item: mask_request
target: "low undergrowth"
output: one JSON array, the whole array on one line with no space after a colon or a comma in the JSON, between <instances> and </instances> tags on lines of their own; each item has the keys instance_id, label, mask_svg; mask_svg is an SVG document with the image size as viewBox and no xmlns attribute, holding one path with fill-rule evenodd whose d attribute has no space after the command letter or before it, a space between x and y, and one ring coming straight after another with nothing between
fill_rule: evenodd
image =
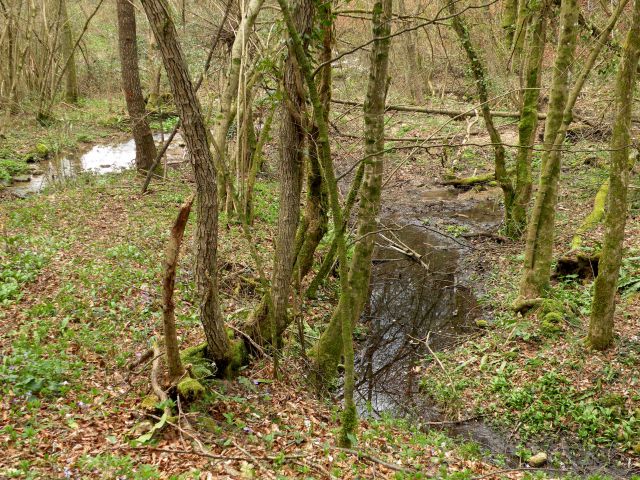
<instances>
[{"instance_id":1,"label":"low undergrowth","mask_svg":"<svg viewBox=\"0 0 640 480\"><path fill-rule=\"evenodd\" d=\"M361 423L356 451L342 451L335 447L339 429L339 407L318 401L309 391L296 343L282 359L288 378L274 382L269 361L255 361L241 372L237 381L221 381L205 375L200 378L206 390L199 400L173 405L178 417L162 419L162 432L144 436L161 417L156 404L142 404L149 391L148 364L129 369L159 334L162 251L177 209L191 189L179 172L173 172L166 183L153 185L150 194L142 196L134 173L100 176L83 175L28 199L0 202L2 229L0 289L2 296L0 314L0 439L5 448L0 464L2 478L75 478L194 479L224 476L235 478L341 478L350 477L472 479L500 468L483 461L483 452L478 445L453 440L436 431L421 432L404 423L389 418ZM224 313L229 322L239 327L260 297L256 273L238 226L221 218L220 275ZM193 283L193 218L188 225L176 283L176 313L179 337L183 348L203 342ZM276 183L263 180L257 186L254 239L266 265L270 264L277 209ZM317 336L318 323L331 315L331 294L306 306L307 332ZM215 459L202 455L194 436ZM523 478L523 472L512 472L511 477Z\"/></svg>"}]
</instances>

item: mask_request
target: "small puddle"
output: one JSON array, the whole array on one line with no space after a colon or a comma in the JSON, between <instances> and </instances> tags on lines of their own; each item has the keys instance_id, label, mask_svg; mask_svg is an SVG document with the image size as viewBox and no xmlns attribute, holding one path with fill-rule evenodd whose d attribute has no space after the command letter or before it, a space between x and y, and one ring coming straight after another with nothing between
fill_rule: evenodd
<instances>
[{"instance_id":1,"label":"small puddle","mask_svg":"<svg viewBox=\"0 0 640 480\"><path fill-rule=\"evenodd\" d=\"M83 153L58 155L50 159L40 161L33 166L34 170L29 176L29 180L24 182L18 181L5 189L19 197L23 197L40 192L47 186L73 178L84 172L92 173L97 175L116 172L134 167L136 152L134 139L122 143L107 145L95 145ZM181 145L181 140L176 136L168 150L167 157L170 163L176 163L184 158L184 149ZM162 139L162 134L155 134L154 139L159 143Z\"/></svg>"}]
</instances>

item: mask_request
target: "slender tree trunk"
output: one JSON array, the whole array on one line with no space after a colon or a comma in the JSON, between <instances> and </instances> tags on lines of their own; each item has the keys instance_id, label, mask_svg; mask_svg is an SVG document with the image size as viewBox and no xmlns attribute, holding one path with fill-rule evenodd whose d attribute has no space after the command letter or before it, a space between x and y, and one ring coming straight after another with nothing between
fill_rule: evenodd
<instances>
[{"instance_id":1,"label":"slender tree trunk","mask_svg":"<svg viewBox=\"0 0 640 480\"><path fill-rule=\"evenodd\" d=\"M503 192L505 208L505 223L510 223L510 219L514 197L514 189L506 167L506 156L501 137L493 122L493 117L490 110L488 87L489 80L483 63L478 54L476 49L471 40L468 28L464 22L462 15L458 14L454 1L448 4L449 11L452 16L452 25L467 55L475 81L481 112L494 149L495 177Z\"/></svg>"},{"instance_id":2,"label":"slender tree trunk","mask_svg":"<svg viewBox=\"0 0 640 480\"><path fill-rule=\"evenodd\" d=\"M167 357L167 361L170 383L176 383L183 376L185 371L181 361L175 319L175 306L173 298L175 283L176 268L185 229L189 216L194 198L192 195L181 207L171 231L170 237L165 250L165 256L163 282L163 322L164 344Z\"/></svg>"},{"instance_id":3,"label":"slender tree trunk","mask_svg":"<svg viewBox=\"0 0 640 480\"><path fill-rule=\"evenodd\" d=\"M516 154L516 173L514 198L511 215L507 215L510 221L506 225L507 236L519 237L526 227L527 209L531 199L532 187L531 155L538 127L538 120L542 64L545 49L548 11L549 6L545 1L538 5L529 30L529 45L524 74L525 80L521 113L518 132L519 136L518 143L520 147Z\"/></svg>"},{"instance_id":4,"label":"slender tree trunk","mask_svg":"<svg viewBox=\"0 0 640 480\"><path fill-rule=\"evenodd\" d=\"M422 73L419 68L418 52L416 48L418 44L417 31L413 30L405 33L402 37L402 47L406 56L407 68L405 74L405 81L411 93L412 99L415 103L420 105L424 103L424 87ZM404 0L398 0L398 13L401 15L406 15L407 11ZM406 27L410 28L415 26L415 20L411 20L407 22Z\"/></svg>"},{"instance_id":5,"label":"slender tree trunk","mask_svg":"<svg viewBox=\"0 0 640 480\"><path fill-rule=\"evenodd\" d=\"M227 196L227 210L233 210L233 187L227 163L227 137L230 126L237 113L237 98L240 80L242 57L245 52L252 33L255 22L265 0L251 0L248 5L240 22L237 33L231 48L230 60L226 78L226 84L220 100L220 110L214 121L211 143L213 158L220 171L219 185L220 201L224 202Z\"/></svg>"},{"instance_id":6,"label":"slender tree trunk","mask_svg":"<svg viewBox=\"0 0 640 480\"><path fill-rule=\"evenodd\" d=\"M66 72L65 95L65 100L70 103L76 103L78 99L78 87L76 66L74 50L74 42L73 38L72 25L69 18L66 0L60 0L60 4L61 18L63 23L62 34L62 50L63 56L68 63Z\"/></svg>"},{"instance_id":7,"label":"slender tree trunk","mask_svg":"<svg viewBox=\"0 0 640 480\"><path fill-rule=\"evenodd\" d=\"M122 85L129 114L131 121L132 131L136 147L136 169L147 171L152 167L156 154L156 148L150 128L146 118L145 104L140 83L138 60L136 27L135 8L129 0L117 0L117 7L119 42L119 49L121 64Z\"/></svg>"},{"instance_id":8,"label":"slender tree trunk","mask_svg":"<svg viewBox=\"0 0 640 480\"><path fill-rule=\"evenodd\" d=\"M376 218L379 211L383 170L384 130L384 118L386 86L388 75L388 59L390 40L386 37L390 32L391 0L383 0L374 3L373 32L374 38L382 38L374 42L370 57L370 71L364 111L365 124L364 129L365 147L364 176L360 194L360 207L358 213L358 231L357 236L360 240L356 243L349 271L349 300L341 293L338 307L329 324L323 333L315 350L316 370L321 381L325 381L333 377L343 349L344 332L340 331L340 320L345 304L351 305L351 322L356 322L363 310L367 298L371 268L371 261L375 237L371 234L376 228Z\"/></svg>"},{"instance_id":9,"label":"slender tree trunk","mask_svg":"<svg viewBox=\"0 0 640 480\"><path fill-rule=\"evenodd\" d=\"M290 53L294 54L308 89L310 101L313 107L313 118L318 127L318 152L327 187L337 240L338 256L340 263L340 276L341 298L344 298L341 318L343 349L345 360L344 404L343 428L341 436L344 445L349 445L355 432L356 422L356 412L353 397L354 375L354 357L352 336L350 299L347 262L347 252L344 231L344 222L338 194L338 188L331 155L328 128L321 99L312 73L310 61L305 50L304 44L296 27L295 21L290 12L286 0L278 0L290 39Z\"/></svg>"},{"instance_id":10,"label":"slender tree trunk","mask_svg":"<svg viewBox=\"0 0 640 480\"><path fill-rule=\"evenodd\" d=\"M613 333L616 291L623 250L623 244L627 212L627 196L630 170L629 155L631 120L637 67L640 54L640 0L635 0L634 5L632 22L623 51L622 62L616 79L615 120L611 142L611 157L610 180L607 215L606 213L604 244L599 265L599 272L595 282L591 316L589 328L588 341L593 348L601 350L607 348L613 340Z\"/></svg>"},{"instance_id":11,"label":"slender tree trunk","mask_svg":"<svg viewBox=\"0 0 640 480\"><path fill-rule=\"evenodd\" d=\"M307 298L315 298L318 288L328 275L332 268L336 259L337 249L337 238L334 234L329 248L319 268L318 272L310 284L306 292ZM365 164L361 162L357 169L346 199L344 209L344 218L346 223L350 219L352 209L358 196L362 182Z\"/></svg>"},{"instance_id":12,"label":"slender tree trunk","mask_svg":"<svg viewBox=\"0 0 640 480\"><path fill-rule=\"evenodd\" d=\"M197 195L197 223L195 239L196 255L196 281L200 298L200 315L207 342L207 352L222 372L232 361L232 346L224 328L224 323L219 305L217 274L217 258L218 215L216 182L216 168L209 149L207 131L202 117L200 104L189 75L185 59L177 40L176 29L164 0L141 0L159 46L176 105L183 127L183 133L194 169Z\"/></svg>"},{"instance_id":13,"label":"slender tree trunk","mask_svg":"<svg viewBox=\"0 0 640 480\"><path fill-rule=\"evenodd\" d=\"M561 33L558 46L551 90L551 100L545 126L544 148L539 186L530 220L527 226L527 241L525 249L525 262L519 298L516 302L516 309L522 301L542 296L549 286L553 249L555 215L562 149L567 130L572 121L573 108L585 82L598 56L624 8L626 1L621 2L612 16L599 41L593 46L582 70L570 92L568 88L570 73L573 64L576 38L578 9L577 5L572 5L573 0L567 0L567 5L563 4L561 8Z\"/></svg>"}]
</instances>

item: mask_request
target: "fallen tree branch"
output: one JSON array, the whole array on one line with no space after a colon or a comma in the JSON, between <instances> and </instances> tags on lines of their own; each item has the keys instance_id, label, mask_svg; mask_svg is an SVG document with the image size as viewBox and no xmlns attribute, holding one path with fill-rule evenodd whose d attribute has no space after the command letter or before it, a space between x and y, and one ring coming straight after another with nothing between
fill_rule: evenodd
<instances>
[{"instance_id":1,"label":"fallen tree branch","mask_svg":"<svg viewBox=\"0 0 640 480\"><path fill-rule=\"evenodd\" d=\"M446 109L442 109L422 107L391 105L386 105L386 111L391 111L419 113L448 116L462 119L476 116L475 110L467 111L461 111ZM515 111L492 111L491 114L493 117L506 118L512 118L516 119L520 118L520 113ZM351 101L336 99L332 99L331 102L333 103L352 106L363 106L362 102ZM546 113L538 113L538 119L542 120L546 119Z\"/></svg>"}]
</instances>

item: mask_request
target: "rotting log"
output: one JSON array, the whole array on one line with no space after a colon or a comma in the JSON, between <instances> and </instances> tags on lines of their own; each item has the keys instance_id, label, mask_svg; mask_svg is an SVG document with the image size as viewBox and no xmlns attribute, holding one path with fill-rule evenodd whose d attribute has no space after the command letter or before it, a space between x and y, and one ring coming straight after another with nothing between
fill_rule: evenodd
<instances>
[{"instance_id":1,"label":"rotting log","mask_svg":"<svg viewBox=\"0 0 640 480\"><path fill-rule=\"evenodd\" d=\"M481 185L496 181L495 180L495 173L489 173L476 176L467 177L459 178L453 178L442 181L441 184L447 186L453 186L459 188L470 188L477 185Z\"/></svg>"}]
</instances>

